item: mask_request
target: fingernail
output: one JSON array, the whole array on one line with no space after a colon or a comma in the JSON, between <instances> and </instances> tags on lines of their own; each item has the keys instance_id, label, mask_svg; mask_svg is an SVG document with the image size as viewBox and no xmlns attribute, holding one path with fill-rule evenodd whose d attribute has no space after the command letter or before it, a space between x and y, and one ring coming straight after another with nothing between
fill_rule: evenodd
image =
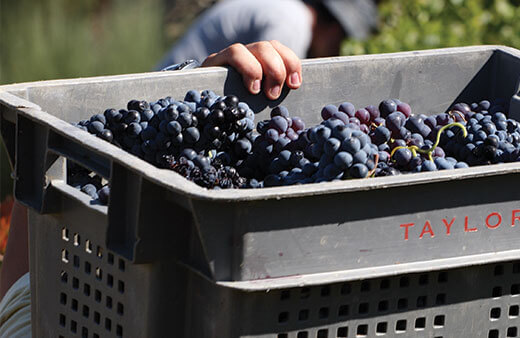
<instances>
[{"instance_id":1,"label":"fingernail","mask_svg":"<svg viewBox=\"0 0 520 338\"><path fill-rule=\"evenodd\" d=\"M270 93L272 97L276 98L278 97L280 93L280 88L282 88L278 85L275 86L270 89Z\"/></svg>"},{"instance_id":2,"label":"fingernail","mask_svg":"<svg viewBox=\"0 0 520 338\"><path fill-rule=\"evenodd\" d=\"M260 90L261 85L261 81L259 80L255 80L253 83L252 87L252 91L255 93L258 93Z\"/></svg>"},{"instance_id":3,"label":"fingernail","mask_svg":"<svg viewBox=\"0 0 520 338\"><path fill-rule=\"evenodd\" d=\"M300 85L300 78L298 73L296 72L295 72L291 74L289 80L292 86L296 86Z\"/></svg>"}]
</instances>

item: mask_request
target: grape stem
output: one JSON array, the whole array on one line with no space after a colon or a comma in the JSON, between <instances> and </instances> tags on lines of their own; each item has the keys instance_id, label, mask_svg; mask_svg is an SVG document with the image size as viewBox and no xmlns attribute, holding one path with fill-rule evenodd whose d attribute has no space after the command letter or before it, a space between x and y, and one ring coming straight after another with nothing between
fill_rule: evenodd
<instances>
[{"instance_id":1,"label":"grape stem","mask_svg":"<svg viewBox=\"0 0 520 338\"><path fill-rule=\"evenodd\" d=\"M430 149L425 150L418 147L414 145L410 146L399 146L394 148L390 155L391 159L397 150L401 148L405 148L409 149L412 153L414 157L417 156L417 152L418 152L424 155L427 155L429 160L433 161L432 153L438 145L440 141L441 134L448 128L456 126L462 130L464 138L467 137L467 131L464 125L458 122L454 122L441 127L437 133L436 140Z\"/></svg>"},{"instance_id":2,"label":"grape stem","mask_svg":"<svg viewBox=\"0 0 520 338\"><path fill-rule=\"evenodd\" d=\"M374 168L368 173L367 178L370 178L375 176L375 172L378 164L379 158L379 154L375 154L374 159Z\"/></svg>"},{"instance_id":3,"label":"grape stem","mask_svg":"<svg viewBox=\"0 0 520 338\"><path fill-rule=\"evenodd\" d=\"M449 115L453 117L454 117L454 113L455 114L459 115L464 122L468 122L467 121L464 116L460 111L451 111L447 114Z\"/></svg>"}]
</instances>

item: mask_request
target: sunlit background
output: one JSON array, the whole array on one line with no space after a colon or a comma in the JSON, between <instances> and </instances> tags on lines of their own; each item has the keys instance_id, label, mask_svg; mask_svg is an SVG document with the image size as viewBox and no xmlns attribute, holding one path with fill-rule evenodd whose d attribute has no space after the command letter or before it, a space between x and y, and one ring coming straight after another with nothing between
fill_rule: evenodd
<instances>
[{"instance_id":1,"label":"sunlit background","mask_svg":"<svg viewBox=\"0 0 520 338\"><path fill-rule=\"evenodd\" d=\"M63 78L142 72L152 70L167 49L181 35L196 16L215 1L211 0L99 0L0 0L0 84ZM380 23L378 32L366 41L345 40L341 50L343 55L392 52L445 47L487 44L498 44L520 48L520 0L383 0L378 2ZM0 148L0 252L3 253L9 220L12 189L9 164L2 144Z\"/></svg>"}]
</instances>

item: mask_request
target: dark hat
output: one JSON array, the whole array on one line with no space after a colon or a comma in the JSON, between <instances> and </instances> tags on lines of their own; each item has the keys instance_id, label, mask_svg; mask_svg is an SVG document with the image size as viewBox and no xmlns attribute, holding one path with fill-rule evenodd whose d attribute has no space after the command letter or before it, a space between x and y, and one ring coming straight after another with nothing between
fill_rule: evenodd
<instances>
[{"instance_id":1,"label":"dark hat","mask_svg":"<svg viewBox=\"0 0 520 338\"><path fill-rule=\"evenodd\" d=\"M322 2L322 3L341 25L347 35L357 39L365 39L377 26L378 19L377 8L373 0L325 0L313 2Z\"/></svg>"}]
</instances>

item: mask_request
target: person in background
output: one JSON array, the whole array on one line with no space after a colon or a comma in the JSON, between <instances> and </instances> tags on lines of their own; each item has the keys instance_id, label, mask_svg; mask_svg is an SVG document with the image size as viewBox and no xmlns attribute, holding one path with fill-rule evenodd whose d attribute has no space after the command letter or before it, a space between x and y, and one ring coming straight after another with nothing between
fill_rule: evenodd
<instances>
[{"instance_id":1,"label":"person in background","mask_svg":"<svg viewBox=\"0 0 520 338\"><path fill-rule=\"evenodd\" d=\"M16 201L13 206L9 237L0 277L0 338L9 337L31 337L31 300L29 270L28 227L27 208ZM246 45L235 44L211 55L204 61L203 66L223 66L228 65L234 67L242 76L245 86L255 94L263 90L266 95L272 92L272 88L287 86L291 89L296 89L300 87L302 77L300 60L292 50L277 41L262 41ZM263 83L263 88L260 88L259 82Z\"/></svg>"},{"instance_id":2,"label":"person in background","mask_svg":"<svg viewBox=\"0 0 520 338\"><path fill-rule=\"evenodd\" d=\"M159 65L160 70L174 63L178 63L191 59L201 62L208 56L235 43L248 44L259 41L277 40L294 51L299 58L335 56L339 55L341 42L346 36L357 39L364 39L377 27L377 8L373 0L228 0L219 2L204 12L165 56Z\"/></svg>"}]
</instances>

